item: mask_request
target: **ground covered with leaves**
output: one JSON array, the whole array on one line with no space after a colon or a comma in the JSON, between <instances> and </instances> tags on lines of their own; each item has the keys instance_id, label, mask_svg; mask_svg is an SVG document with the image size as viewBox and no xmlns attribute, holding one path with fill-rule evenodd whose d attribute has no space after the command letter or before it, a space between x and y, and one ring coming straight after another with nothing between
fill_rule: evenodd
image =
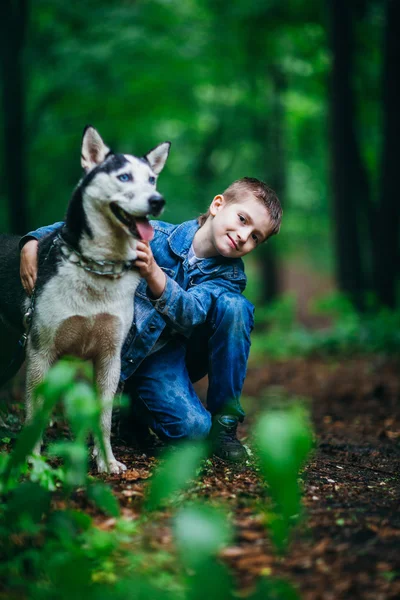
<instances>
[{"instance_id":1,"label":"ground covered with leaves","mask_svg":"<svg viewBox=\"0 0 400 600\"><path fill-rule=\"evenodd\" d=\"M316 449L303 475L305 514L303 524L295 534L286 557L278 557L269 540L263 513L257 509L265 499L265 489L254 464L238 467L228 466L215 458L187 494L206 498L212 501L224 500L232 510L237 531L235 544L225 549L221 557L232 567L242 589L249 589L258 577L281 576L293 582L304 600L357 598L376 600L400 597L400 483L399 478L400 456L400 380L397 361L374 357L347 360L339 362L316 359L286 361L250 368L245 387L245 404L249 416L240 431L240 437L251 447L251 427L260 411L285 389L288 396L299 395L309 399L316 433ZM126 515L134 519L140 514L145 487L157 458L145 453L132 454L132 449L120 445L116 453L130 467L123 478L109 478ZM170 513L166 511L155 516L145 529L149 550L169 552L173 544L169 523ZM100 520L99 527L112 527L113 520Z\"/></svg>"},{"instance_id":2,"label":"ground covered with leaves","mask_svg":"<svg viewBox=\"0 0 400 600\"><path fill-rule=\"evenodd\" d=\"M279 399L302 395L310 407L316 435L314 452L302 475L305 513L301 525L295 530L286 556L279 556L269 539L265 507L268 503L268 492L253 459L243 466L230 466L217 459L207 461L202 472L185 494L186 499L202 498L213 505L223 501L231 513L236 529L236 539L221 553L221 559L230 566L244 596L260 578L277 577L292 582L304 600L387 599L400 597L400 485L399 476L400 456L399 361L377 357L362 357L338 361L312 358L269 363L250 367L246 381L244 403L248 416L238 435L252 451L252 428L262 410ZM171 520L174 507L152 513L143 522L146 489L158 460L157 452L145 452L117 443L115 453L129 468L123 476L105 477L121 504L123 516L134 523L141 518L141 525L136 538L139 568L152 574L172 587L176 567ZM111 531L116 520L101 513L78 490L73 501L76 508L91 513L99 530ZM48 435L60 435L60 423ZM198 389L201 396L205 387L204 382Z\"/></svg>"}]
</instances>

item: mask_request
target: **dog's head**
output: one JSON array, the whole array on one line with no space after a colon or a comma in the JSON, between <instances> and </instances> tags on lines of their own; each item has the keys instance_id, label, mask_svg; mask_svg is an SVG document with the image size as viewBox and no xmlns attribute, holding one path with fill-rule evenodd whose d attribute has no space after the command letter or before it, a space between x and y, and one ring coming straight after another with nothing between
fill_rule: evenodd
<instances>
[{"instance_id":1,"label":"dog's head","mask_svg":"<svg viewBox=\"0 0 400 600\"><path fill-rule=\"evenodd\" d=\"M152 239L154 232L146 217L150 215L157 216L162 212L165 202L162 196L157 192L156 187L157 178L164 166L170 150L170 142L161 143L141 158L126 154L114 154L106 145L97 131L89 125L84 132L82 144L81 164L86 174L80 185L82 192L86 211L93 209L100 212L128 234L138 239L148 241ZM85 203L85 198L90 201Z\"/></svg>"}]
</instances>

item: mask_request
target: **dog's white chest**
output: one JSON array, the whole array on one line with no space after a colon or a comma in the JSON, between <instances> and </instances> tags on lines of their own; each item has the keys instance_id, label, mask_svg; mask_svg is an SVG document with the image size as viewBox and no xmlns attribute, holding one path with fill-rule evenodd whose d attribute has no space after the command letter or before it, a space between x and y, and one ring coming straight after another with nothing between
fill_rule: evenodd
<instances>
[{"instance_id":1,"label":"dog's white chest","mask_svg":"<svg viewBox=\"0 0 400 600\"><path fill-rule=\"evenodd\" d=\"M65 263L60 266L57 274L45 284L38 299L34 317L36 330L40 338L40 346L53 347L57 355L70 354L91 359L96 348L104 350L104 342L115 351L121 346L130 328L133 317L133 297L140 279L136 271L129 272L117 280L106 277L94 276L70 263Z\"/></svg>"}]
</instances>

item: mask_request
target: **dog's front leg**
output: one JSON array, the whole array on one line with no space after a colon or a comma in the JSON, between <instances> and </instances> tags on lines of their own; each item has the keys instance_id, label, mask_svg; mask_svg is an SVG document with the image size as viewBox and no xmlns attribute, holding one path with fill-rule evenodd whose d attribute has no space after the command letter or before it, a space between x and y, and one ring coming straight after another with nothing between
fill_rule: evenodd
<instances>
[{"instance_id":1,"label":"dog's front leg","mask_svg":"<svg viewBox=\"0 0 400 600\"><path fill-rule=\"evenodd\" d=\"M114 396L117 390L120 374L121 362L118 354L117 358L96 361L95 368L96 381L101 398L102 406L100 421L100 425L104 443L105 451L105 457L103 457L98 441L95 441L93 455L96 461L98 472L120 473L126 470L126 466L122 463L116 460L113 454L111 443L112 408Z\"/></svg>"},{"instance_id":2,"label":"dog's front leg","mask_svg":"<svg viewBox=\"0 0 400 600\"><path fill-rule=\"evenodd\" d=\"M42 403L42 399L39 397L35 397L34 391L36 386L43 381L50 367L51 363L47 357L28 349L28 356L26 380L26 393L25 397L26 415L26 422L27 424L32 422L37 411L40 407ZM33 454L40 454L41 450L42 439L40 438L36 443L33 449Z\"/></svg>"}]
</instances>

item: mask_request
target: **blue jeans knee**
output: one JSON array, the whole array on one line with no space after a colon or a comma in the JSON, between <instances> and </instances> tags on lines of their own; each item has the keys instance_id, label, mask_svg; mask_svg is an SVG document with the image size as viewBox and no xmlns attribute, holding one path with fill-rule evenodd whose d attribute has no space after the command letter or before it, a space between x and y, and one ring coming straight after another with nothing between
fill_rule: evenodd
<instances>
[{"instance_id":1,"label":"blue jeans knee","mask_svg":"<svg viewBox=\"0 0 400 600\"><path fill-rule=\"evenodd\" d=\"M165 441L184 440L197 440L206 439L211 429L211 416L209 412L204 410L204 412L192 414L185 419L170 420L154 423L153 428L156 434Z\"/></svg>"},{"instance_id":2,"label":"blue jeans knee","mask_svg":"<svg viewBox=\"0 0 400 600\"><path fill-rule=\"evenodd\" d=\"M211 317L211 324L214 329L221 325L226 325L229 331L233 329L238 333L243 332L249 336L254 324L254 306L243 295L235 293L225 293L220 295L216 301Z\"/></svg>"}]
</instances>

